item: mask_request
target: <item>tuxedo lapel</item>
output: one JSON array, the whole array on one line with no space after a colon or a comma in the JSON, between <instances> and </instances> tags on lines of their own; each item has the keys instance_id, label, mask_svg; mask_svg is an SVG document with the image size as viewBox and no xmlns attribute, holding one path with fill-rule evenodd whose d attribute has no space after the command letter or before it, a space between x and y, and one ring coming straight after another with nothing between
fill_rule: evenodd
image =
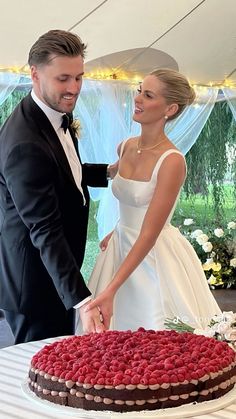
<instances>
[{"instance_id":1,"label":"tuxedo lapel","mask_svg":"<svg viewBox=\"0 0 236 419\"><path fill-rule=\"evenodd\" d=\"M75 135L74 130L70 127L69 126L69 131L73 142L74 148L75 146L76 153L80 162L81 166L82 164L79 153L78 144L78 140L76 136Z\"/></svg>"},{"instance_id":2,"label":"tuxedo lapel","mask_svg":"<svg viewBox=\"0 0 236 419\"><path fill-rule=\"evenodd\" d=\"M58 164L69 177L74 184L75 181L70 168L69 163L59 139L53 127L48 119L44 113L39 107L32 99L31 95L29 95L24 99L28 99L25 103L28 108L27 110L32 118L31 123L32 121L32 129L36 129L49 148L53 157L57 162Z\"/></svg>"}]
</instances>

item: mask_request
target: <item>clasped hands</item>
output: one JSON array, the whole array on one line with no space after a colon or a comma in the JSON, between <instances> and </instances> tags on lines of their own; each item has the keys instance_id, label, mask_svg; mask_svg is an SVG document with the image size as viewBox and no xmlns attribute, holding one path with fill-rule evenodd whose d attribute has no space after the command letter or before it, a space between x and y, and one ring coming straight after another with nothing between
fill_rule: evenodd
<instances>
[{"instance_id":1,"label":"clasped hands","mask_svg":"<svg viewBox=\"0 0 236 419\"><path fill-rule=\"evenodd\" d=\"M107 290L105 290L95 299L83 305L79 310L83 328L84 333L95 333L93 332L99 333L103 332L109 329L111 319L113 310L113 295Z\"/></svg>"}]
</instances>

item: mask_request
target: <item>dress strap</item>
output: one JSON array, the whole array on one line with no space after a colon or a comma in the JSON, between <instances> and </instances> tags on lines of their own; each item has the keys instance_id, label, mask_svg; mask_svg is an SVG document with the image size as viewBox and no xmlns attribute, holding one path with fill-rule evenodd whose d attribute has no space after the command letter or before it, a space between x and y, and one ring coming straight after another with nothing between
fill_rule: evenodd
<instances>
[{"instance_id":1,"label":"dress strap","mask_svg":"<svg viewBox=\"0 0 236 419\"><path fill-rule=\"evenodd\" d=\"M187 172L187 168L185 158L183 154L178 150L174 149L168 149L170 150L166 150L160 157L157 162L155 167L153 171L152 177L156 175L159 170L159 169L165 158L171 154L175 153L181 155L183 157L185 164L186 170Z\"/></svg>"},{"instance_id":2,"label":"dress strap","mask_svg":"<svg viewBox=\"0 0 236 419\"><path fill-rule=\"evenodd\" d=\"M125 145L128 140L128 139L124 140L123 140L121 144L120 153L119 159L120 158L122 157Z\"/></svg>"}]
</instances>

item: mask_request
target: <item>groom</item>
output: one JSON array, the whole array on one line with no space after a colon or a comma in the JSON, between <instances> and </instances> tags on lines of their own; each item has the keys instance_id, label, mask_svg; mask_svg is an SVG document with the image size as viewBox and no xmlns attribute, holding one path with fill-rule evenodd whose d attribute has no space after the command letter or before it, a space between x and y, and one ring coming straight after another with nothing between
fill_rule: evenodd
<instances>
[{"instance_id":1,"label":"groom","mask_svg":"<svg viewBox=\"0 0 236 419\"><path fill-rule=\"evenodd\" d=\"M51 30L40 37L31 48L28 61L30 68L33 88L31 93L22 100L8 119L0 132L0 297L0 306L3 310L15 337L15 343L25 342L74 333L74 322L75 308L79 308L80 314L85 332L100 332L104 329L97 306L86 314L85 307L91 297L80 271L84 256L87 230L89 206L89 196L87 186L107 187L107 164L82 164L77 150L74 146L72 140L76 140L70 127L64 125L65 114L71 114L80 93L84 71L84 56L86 47L77 35L61 30Z\"/></svg>"}]
</instances>

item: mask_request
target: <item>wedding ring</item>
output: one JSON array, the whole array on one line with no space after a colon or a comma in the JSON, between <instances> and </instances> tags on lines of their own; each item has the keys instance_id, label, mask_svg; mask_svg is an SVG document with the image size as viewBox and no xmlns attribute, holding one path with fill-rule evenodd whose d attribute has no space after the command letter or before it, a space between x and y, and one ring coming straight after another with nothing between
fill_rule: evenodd
<instances>
[{"instance_id":1,"label":"wedding ring","mask_svg":"<svg viewBox=\"0 0 236 419\"><path fill-rule=\"evenodd\" d=\"M97 308L99 312L99 314L100 322L103 323L103 317L99 306L97 306Z\"/></svg>"}]
</instances>

